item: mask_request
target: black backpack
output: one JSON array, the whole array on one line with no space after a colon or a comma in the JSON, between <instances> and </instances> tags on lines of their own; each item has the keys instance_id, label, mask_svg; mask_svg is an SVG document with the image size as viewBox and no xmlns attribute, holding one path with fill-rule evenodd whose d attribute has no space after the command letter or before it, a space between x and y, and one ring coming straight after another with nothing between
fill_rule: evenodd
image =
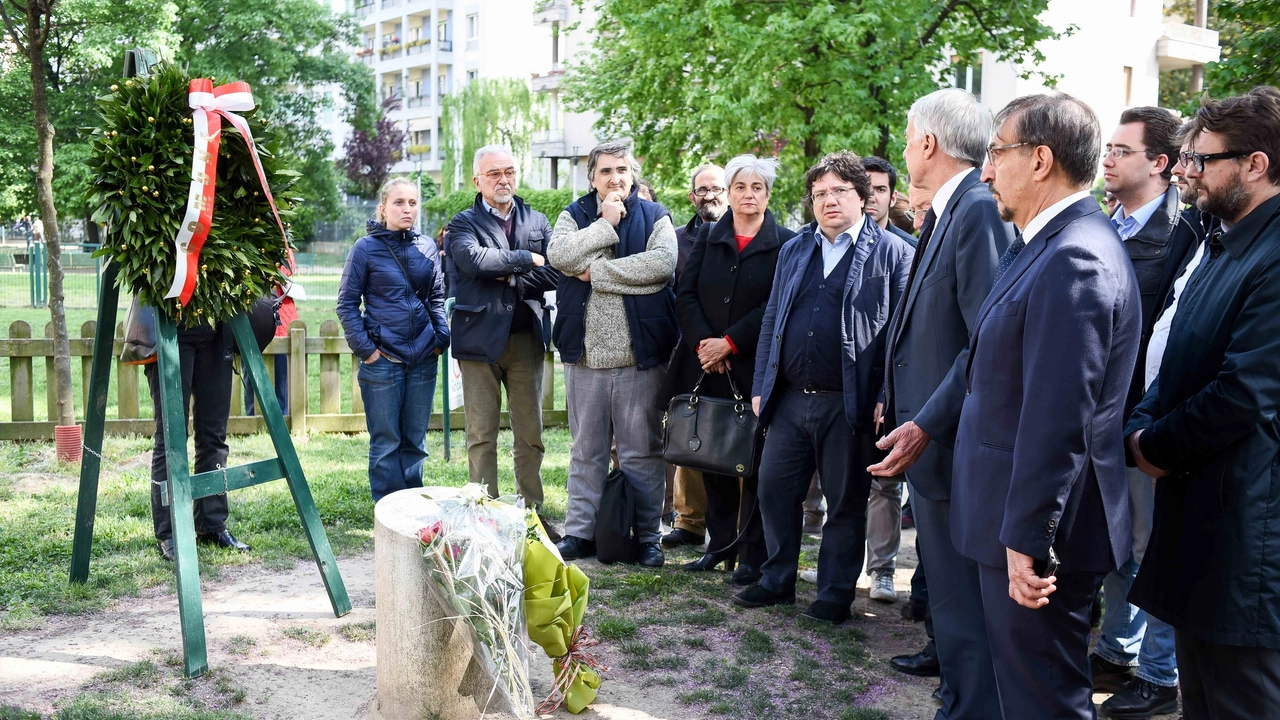
<instances>
[{"instance_id":1,"label":"black backpack","mask_svg":"<svg viewBox=\"0 0 1280 720\"><path fill-rule=\"evenodd\" d=\"M633 533L635 510L634 498L629 494L628 484L621 470L614 469L609 474L604 487L598 510L595 533L596 557L599 562L609 564L617 562L635 563L639 556L640 543Z\"/></svg>"}]
</instances>

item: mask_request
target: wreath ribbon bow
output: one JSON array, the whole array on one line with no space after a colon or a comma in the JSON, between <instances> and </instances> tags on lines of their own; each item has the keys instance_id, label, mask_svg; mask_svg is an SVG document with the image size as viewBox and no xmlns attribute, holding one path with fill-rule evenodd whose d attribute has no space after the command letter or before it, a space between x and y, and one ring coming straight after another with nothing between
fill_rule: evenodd
<instances>
[{"instance_id":1,"label":"wreath ribbon bow","mask_svg":"<svg viewBox=\"0 0 1280 720\"><path fill-rule=\"evenodd\" d=\"M234 82L215 87L211 78L196 78L189 82L189 105L193 110L194 141L192 159L191 185L185 215L175 239L175 266L173 279L165 299L177 297L184 307L190 301L196 285L200 251L208 236L212 220L216 187L216 168L221 136L222 119L226 119L244 138L255 166L264 193L272 209L274 217L287 246L287 237L266 178L248 123L236 113L252 110L256 107L248 82Z\"/></svg>"}]
</instances>

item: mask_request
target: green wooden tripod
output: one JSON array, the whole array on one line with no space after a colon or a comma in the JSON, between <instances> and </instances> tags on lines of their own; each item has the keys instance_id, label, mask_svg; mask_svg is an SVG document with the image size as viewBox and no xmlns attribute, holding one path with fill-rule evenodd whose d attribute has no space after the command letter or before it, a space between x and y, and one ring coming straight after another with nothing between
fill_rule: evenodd
<instances>
[{"instance_id":1,"label":"green wooden tripod","mask_svg":"<svg viewBox=\"0 0 1280 720\"><path fill-rule=\"evenodd\" d=\"M190 475L188 463L179 355L175 323L157 311L159 379L168 472L167 493L172 522L185 676L192 677L205 673L208 668L194 524L192 509L194 500L279 479L286 479L336 616L349 614L351 605L285 421L273 393L264 362L245 314L228 321L242 356L242 366L249 379L278 457L230 468ZM112 261L103 269L85 429L84 446L89 450L82 462L70 577L73 583L87 580L91 553L110 369L113 359L114 332L119 294L116 282L119 267Z\"/></svg>"}]
</instances>

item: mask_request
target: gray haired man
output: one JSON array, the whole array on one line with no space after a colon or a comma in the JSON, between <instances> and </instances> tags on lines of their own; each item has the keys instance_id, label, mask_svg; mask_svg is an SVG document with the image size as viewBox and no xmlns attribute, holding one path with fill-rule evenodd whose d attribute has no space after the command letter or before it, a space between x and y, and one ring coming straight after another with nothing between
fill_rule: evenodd
<instances>
[{"instance_id":1,"label":"gray haired man","mask_svg":"<svg viewBox=\"0 0 1280 720\"><path fill-rule=\"evenodd\" d=\"M503 145L489 145L475 153L473 182L477 190L473 206L455 215L446 231L457 272L451 330L455 341L450 350L459 361L464 389L469 480L485 485L490 496L498 496L497 440L502 391L505 386L513 439L514 472L519 493L531 508L544 502L540 471L543 456L541 398L548 329L544 327L544 292L556 288L560 274L546 263L545 252L552 233L547 218L514 194L519 174L511 151Z\"/></svg>"},{"instance_id":2,"label":"gray haired man","mask_svg":"<svg viewBox=\"0 0 1280 720\"><path fill-rule=\"evenodd\" d=\"M595 555L596 518L609 468L610 429L617 445L620 468L636 505L632 526L641 545L640 564L658 568L666 560L659 543L665 479L660 433L661 412L657 407L668 363L678 337L672 280L677 260L675 231L668 211L661 205L641 199L635 189L640 167L625 143L613 142L596 146L588 156L588 176L593 188L559 215L548 249L548 259L563 274L557 294L559 308L553 340L565 363L565 384L572 444L567 489L568 497L564 538L557 546L566 561Z\"/></svg>"}]
</instances>

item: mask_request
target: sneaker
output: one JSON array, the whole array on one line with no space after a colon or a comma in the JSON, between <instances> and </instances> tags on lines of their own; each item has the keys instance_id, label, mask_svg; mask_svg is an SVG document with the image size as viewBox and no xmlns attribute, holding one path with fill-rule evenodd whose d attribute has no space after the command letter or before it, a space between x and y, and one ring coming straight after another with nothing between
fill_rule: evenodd
<instances>
[{"instance_id":1,"label":"sneaker","mask_svg":"<svg viewBox=\"0 0 1280 720\"><path fill-rule=\"evenodd\" d=\"M799 580L807 583L816 584L817 580L817 573L816 569L806 569L800 571L798 575Z\"/></svg>"},{"instance_id":2,"label":"sneaker","mask_svg":"<svg viewBox=\"0 0 1280 720\"><path fill-rule=\"evenodd\" d=\"M893 603L897 601L897 595L894 586L894 575L892 571L877 571L874 575L871 589L869 594L871 599L885 603Z\"/></svg>"},{"instance_id":3,"label":"sneaker","mask_svg":"<svg viewBox=\"0 0 1280 720\"><path fill-rule=\"evenodd\" d=\"M1178 710L1178 691L1176 687L1164 687L1156 685L1140 677L1135 677L1123 690L1115 694L1101 705L1102 715L1119 720L1146 720L1156 715L1170 714Z\"/></svg>"}]
</instances>

